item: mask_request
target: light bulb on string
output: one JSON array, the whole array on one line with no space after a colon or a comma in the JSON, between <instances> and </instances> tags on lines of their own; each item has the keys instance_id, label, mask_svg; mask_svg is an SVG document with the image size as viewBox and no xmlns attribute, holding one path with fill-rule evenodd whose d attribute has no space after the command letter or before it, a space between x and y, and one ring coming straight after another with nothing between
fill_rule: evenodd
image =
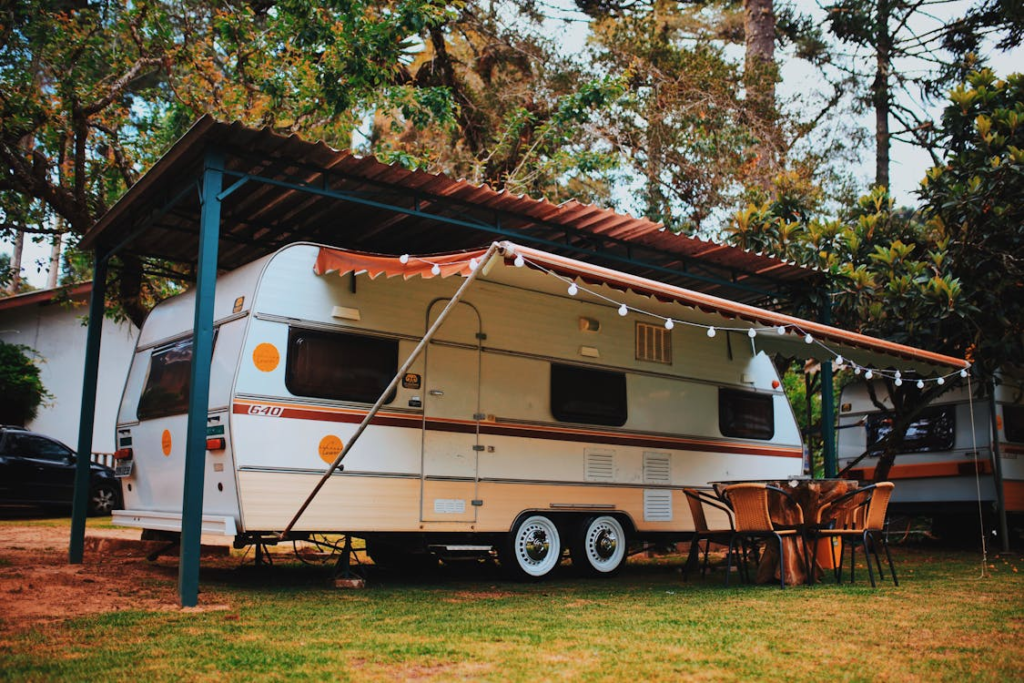
<instances>
[{"instance_id":1,"label":"light bulb on string","mask_svg":"<svg viewBox=\"0 0 1024 683\"><path fill-rule=\"evenodd\" d=\"M869 369L865 372L865 379L869 380L873 378L873 371Z\"/></svg>"},{"instance_id":2,"label":"light bulb on string","mask_svg":"<svg viewBox=\"0 0 1024 683\"><path fill-rule=\"evenodd\" d=\"M407 254L402 254L399 258L400 263L404 264L403 265L408 263L410 258L411 257Z\"/></svg>"},{"instance_id":3,"label":"light bulb on string","mask_svg":"<svg viewBox=\"0 0 1024 683\"><path fill-rule=\"evenodd\" d=\"M754 328L750 328L747 333L748 337L752 338L752 339L756 337L757 336L757 332Z\"/></svg>"},{"instance_id":4,"label":"light bulb on string","mask_svg":"<svg viewBox=\"0 0 1024 683\"><path fill-rule=\"evenodd\" d=\"M440 266L438 264L434 264L431 269L431 273L436 276L440 274L441 272Z\"/></svg>"},{"instance_id":5,"label":"light bulb on string","mask_svg":"<svg viewBox=\"0 0 1024 683\"><path fill-rule=\"evenodd\" d=\"M628 308L625 303L619 306L618 313L621 316L626 316L628 313Z\"/></svg>"},{"instance_id":6,"label":"light bulb on string","mask_svg":"<svg viewBox=\"0 0 1024 683\"><path fill-rule=\"evenodd\" d=\"M945 378L943 377L938 377L937 380L937 382L940 386L945 384Z\"/></svg>"},{"instance_id":7,"label":"light bulb on string","mask_svg":"<svg viewBox=\"0 0 1024 683\"><path fill-rule=\"evenodd\" d=\"M786 334L786 327L781 325L776 328L776 330L779 335L783 335Z\"/></svg>"},{"instance_id":8,"label":"light bulb on string","mask_svg":"<svg viewBox=\"0 0 1024 683\"><path fill-rule=\"evenodd\" d=\"M514 258L514 263L515 267L520 268L525 265L525 259L521 255L517 255L515 259Z\"/></svg>"},{"instance_id":9,"label":"light bulb on string","mask_svg":"<svg viewBox=\"0 0 1024 683\"><path fill-rule=\"evenodd\" d=\"M578 288L576 284L575 283L571 283L568 288L568 294L571 296L575 296L578 292Z\"/></svg>"},{"instance_id":10,"label":"light bulb on string","mask_svg":"<svg viewBox=\"0 0 1024 683\"><path fill-rule=\"evenodd\" d=\"M902 386L903 382L901 378L897 376L894 381L894 385L898 387Z\"/></svg>"},{"instance_id":11,"label":"light bulb on string","mask_svg":"<svg viewBox=\"0 0 1024 683\"><path fill-rule=\"evenodd\" d=\"M838 366L842 366L844 363L844 359L842 355L838 355L835 360L835 364Z\"/></svg>"},{"instance_id":12,"label":"light bulb on string","mask_svg":"<svg viewBox=\"0 0 1024 683\"><path fill-rule=\"evenodd\" d=\"M712 338L716 336L716 329L713 327L709 327L707 330L707 337Z\"/></svg>"},{"instance_id":13,"label":"light bulb on string","mask_svg":"<svg viewBox=\"0 0 1024 683\"><path fill-rule=\"evenodd\" d=\"M923 389L925 385L923 380L918 380L916 387L919 389Z\"/></svg>"},{"instance_id":14,"label":"light bulb on string","mask_svg":"<svg viewBox=\"0 0 1024 683\"><path fill-rule=\"evenodd\" d=\"M968 373L967 369L962 369L959 374L961 378L966 378L968 374Z\"/></svg>"},{"instance_id":15,"label":"light bulb on string","mask_svg":"<svg viewBox=\"0 0 1024 683\"><path fill-rule=\"evenodd\" d=\"M810 344L814 342L812 335L808 332L804 338L804 340L806 344Z\"/></svg>"},{"instance_id":16,"label":"light bulb on string","mask_svg":"<svg viewBox=\"0 0 1024 683\"><path fill-rule=\"evenodd\" d=\"M476 258L475 257L471 259L469 263L469 267L471 271L475 271L476 270L478 266L478 262Z\"/></svg>"},{"instance_id":17,"label":"light bulb on string","mask_svg":"<svg viewBox=\"0 0 1024 683\"><path fill-rule=\"evenodd\" d=\"M858 366L854 366L854 374L856 375L860 375L861 373L861 368Z\"/></svg>"},{"instance_id":18,"label":"light bulb on string","mask_svg":"<svg viewBox=\"0 0 1024 683\"><path fill-rule=\"evenodd\" d=\"M669 318L665 320L664 325L665 329L670 330L674 329L674 324L673 319Z\"/></svg>"}]
</instances>

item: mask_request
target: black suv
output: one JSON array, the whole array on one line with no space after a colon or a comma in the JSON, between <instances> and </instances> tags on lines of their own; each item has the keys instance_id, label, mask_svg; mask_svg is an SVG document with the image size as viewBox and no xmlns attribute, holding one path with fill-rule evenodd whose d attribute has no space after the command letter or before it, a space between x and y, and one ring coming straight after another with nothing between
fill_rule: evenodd
<instances>
[{"instance_id":1,"label":"black suv","mask_svg":"<svg viewBox=\"0 0 1024 683\"><path fill-rule=\"evenodd\" d=\"M55 440L18 427L0 426L0 502L49 506L70 506L73 498L76 463L76 455L73 450ZM121 504L121 487L111 468L91 462L88 510L91 515L108 515Z\"/></svg>"}]
</instances>

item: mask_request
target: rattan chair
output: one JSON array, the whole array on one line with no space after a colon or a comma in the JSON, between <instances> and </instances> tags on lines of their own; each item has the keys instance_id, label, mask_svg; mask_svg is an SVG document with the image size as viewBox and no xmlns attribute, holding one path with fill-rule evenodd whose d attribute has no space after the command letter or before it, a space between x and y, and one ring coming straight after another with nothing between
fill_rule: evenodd
<instances>
[{"instance_id":1,"label":"rattan chair","mask_svg":"<svg viewBox=\"0 0 1024 683\"><path fill-rule=\"evenodd\" d=\"M785 589L785 551L784 536L803 542L803 563L807 565L807 547L802 531L804 521L802 508L789 493L779 488L762 483L743 483L728 486L723 489L723 497L732 509L735 533L730 543L726 581L728 586L734 547L738 540L742 544L741 563L741 572L746 579L746 542L753 539L776 539L779 551L780 586ZM769 511L769 496L771 492L783 496L786 501L797 513L797 524L792 528L778 528L773 524Z\"/></svg>"},{"instance_id":2,"label":"rattan chair","mask_svg":"<svg viewBox=\"0 0 1024 683\"><path fill-rule=\"evenodd\" d=\"M816 524L821 527L826 510L841 511L836 517L836 528L819 528L815 535L824 538L841 538L839 562L835 561L835 549L832 547L834 572L837 583L841 582L843 557L848 546L850 550L850 582L854 582L855 552L857 545L863 545L869 577L872 587L876 586L871 564L871 556L873 552L880 579L885 578L878 550L879 545L884 549L894 585L899 586L885 534L887 509L894 487L893 482L881 482L856 489L838 498L819 509Z\"/></svg>"},{"instance_id":3,"label":"rattan chair","mask_svg":"<svg viewBox=\"0 0 1024 683\"><path fill-rule=\"evenodd\" d=\"M701 577L706 574L709 564L709 551L711 543L729 546L735 532L732 520L732 511L714 493L711 489L687 488L682 490L687 498L694 524L695 530L690 542L690 551L683 567L683 579L686 580L689 572L695 564L700 563L701 543L704 542L703 555L703 563L701 567ZM710 529L705 512L706 505L724 512L729 522L729 529Z\"/></svg>"}]
</instances>

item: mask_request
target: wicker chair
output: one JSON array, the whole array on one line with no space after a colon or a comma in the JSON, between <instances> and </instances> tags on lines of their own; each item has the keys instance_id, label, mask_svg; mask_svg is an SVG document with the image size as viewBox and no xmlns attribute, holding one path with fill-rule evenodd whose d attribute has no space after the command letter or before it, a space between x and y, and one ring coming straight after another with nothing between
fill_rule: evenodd
<instances>
[{"instance_id":1,"label":"wicker chair","mask_svg":"<svg viewBox=\"0 0 1024 683\"><path fill-rule=\"evenodd\" d=\"M723 497L730 506L734 514L735 533L730 543L726 581L728 585L734 546L738 540L744 550L741 554L741 572L746 578L746 541L753 539L775 539L778 544L779 552L780 586L785 589L785 545L782 538L787 537L803 541L804 563L807 564L807 546L802 532L803 522L803 510L791 495L781 489L762 483L744 483L727 486L723 490ZM769 493L781 494L797 513L797 523L794 528L778 528L773 524L769 511Z\"/></svg>"},{"instance_id":2,"label":"wicker chair","mask_svg":"<svg viewBox=\"0 0 1024 683\"><path fill-rule=\"evenodd\" d=\"M871 556L873 552L880 579L884 577L878 549L879 545L884 549L894 585L899 586L884 530L888 504L894 489L893 482L881 482L851 491L819 509L817 523L819 528L827 510L831 510L830 516L836 518L836 528L821 528L816 533L817 537L841 539L839 562L835 561L833 546L833 563L837 583L841 581L843 556L848 545L850 549L850 582L854 582L855 550L858 545L863 545L869 577L872 587L876 586L871 564Z\"/></svg>"},{"instance_id":3,"label":"wicker chair","mask_svg":"<svg viewBox=\"0 0 1024 683\"><path fill-rule=\"evenodd\" d=\"M705 576L709 563L709 550L711 543L729 546L735 532L732 520L732 511L709 489L687 488L682 490L687 498L694 524L695 530L690 543L690 551L686 562L683 567L683 579L686 580L689 572L694 566L700 562L701 542L704 542L703 555L703 563L701 567L701 576ZM729 523L729 529L709 529L704 505L720 510L725 513Z\"/></svg>"}]
</instances>

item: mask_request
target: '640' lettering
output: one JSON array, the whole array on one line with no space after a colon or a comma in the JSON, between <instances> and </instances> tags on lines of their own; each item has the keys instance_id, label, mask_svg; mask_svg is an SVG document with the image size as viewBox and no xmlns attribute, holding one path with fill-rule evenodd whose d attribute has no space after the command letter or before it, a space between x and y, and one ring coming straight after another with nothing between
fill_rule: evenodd
<instances>
[{"instance_id":1,"label":"'640' lettering","mask_svg":"<svg viewBox=\"0 0 1024 683\"><path fill-rule=\"evenodd\" d=\"M254 404L249 406L247 414L273 417L277 417L283 415L284 408L278 406L274 406Z\"/></svg>"}]
</instances>

